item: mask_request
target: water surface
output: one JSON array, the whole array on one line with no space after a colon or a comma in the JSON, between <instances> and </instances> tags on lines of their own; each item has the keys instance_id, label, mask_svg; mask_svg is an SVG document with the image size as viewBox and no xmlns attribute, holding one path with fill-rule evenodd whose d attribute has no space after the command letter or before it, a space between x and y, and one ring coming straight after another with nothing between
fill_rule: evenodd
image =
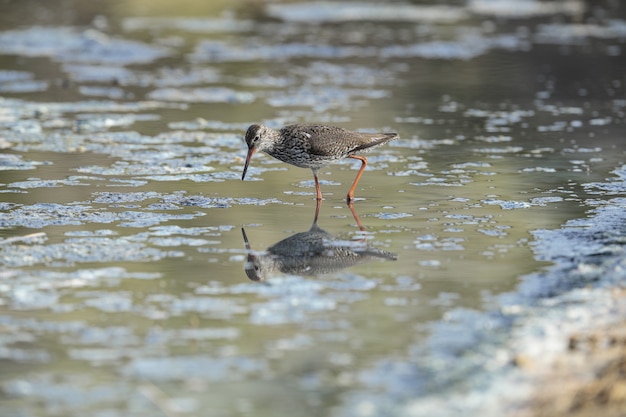
<instances>
[{"instance_id":1,"label":"water surface","mask_svg":"<svg viewBox=\"0 0 626 417\"><path fill-rule=\"evenodd\" d=\"M472 1L449 6L353 2L323 3L183 2L177 6L128 1L98 6L76 2L0 5L0 171L0 352L4 365L0 383L4 410L23 416L116 415L252 415L426 415L434 391L442 399L478 385L473 353L481 351L477 328L493 326L488 343L506 340L511 330L504 323L493 324L481 314L499 293L515 292L522 276L541 270L551 258L532 253L533 230L558 228L621 191L591 185L614 181L614 170L624 164L624 41L626 33L623 9L590 9L581 2L509 1ZM368 154L369 165L357 189L355 210L364 231L343 201L359 162L345 160L319 172L324 199L317 224L336 247L394 253L398 260L375 258L320 273L271 271L262 283L249 280L245 272L250 253L263 257L265 249L311 228L316 208L312 173L256 154L245 182L240 180L246 150L242 137L248 125L261 122L276 128L288 123L323 123L367 131L397 131L401 138ZM476 317L475 325L441 329L461 317ZM501 399L492 393L475 401L487 403ZM252 252L245 249L243 227Z\"/></svg>"}]
</instances>

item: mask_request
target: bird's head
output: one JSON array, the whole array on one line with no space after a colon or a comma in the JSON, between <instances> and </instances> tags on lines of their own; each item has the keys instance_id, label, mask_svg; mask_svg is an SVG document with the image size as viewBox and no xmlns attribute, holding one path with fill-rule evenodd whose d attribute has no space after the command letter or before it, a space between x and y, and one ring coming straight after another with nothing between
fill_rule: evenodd
<instances>
[{"instance_id":1,"label":"bird's head","mask_svg":"<svg viewBox=\"0 0 626 417\"><path fill-rule=\"evenodd\" d=\"M273 130L265 126L257 124L253 124L246 130L245 141L248 147L248 151L242 176L242 180L244 179L250 162L253 155L256 151L263 150L271 145L270 138L271 140Z\"/></svg>"}]
</instances>

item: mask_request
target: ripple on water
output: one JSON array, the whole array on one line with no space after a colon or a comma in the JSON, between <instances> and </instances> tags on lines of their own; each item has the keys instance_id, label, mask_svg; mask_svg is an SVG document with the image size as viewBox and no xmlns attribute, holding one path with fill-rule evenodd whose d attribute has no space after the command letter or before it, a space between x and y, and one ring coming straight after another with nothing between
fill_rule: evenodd
<instances>
[{"instance_id":1,"label":"ripple on water","mask_svg":"<svg viewBox=\"0 0 626 417\"><path fill-rule=\"evenodd\" d=\"M468 17L466 9L461 7L396 4L392 5L367 2L320 2L306 2L294 4L268 4L265 12L270 16L283 20L310 24L330 22L355 21L363 20L370 21L398 21L452 23Z\"/></svg>"},{"instance_id":2,"label":"ripple on water","mask_svg":"<svg viewBox=\"0 0 626 417\"><path fill-rule=\"evenodd\" d=\"M405 218L414 216L410 213L402 213L380 212L378 213L374 213L369 216L374 217L381 219L388 220L392 220Z\"/></svg>"},{"instance_id":3,"label":"ripple on water","mask_svg":"<svg viewBox=\"0 0 626 417\"><path fill-rule=\"evenodd\" d=\"M66 186L86 186L90 184L81 181L81 179L100 180L100 179L92 177L84 177L80 179L78 178L59 180L42 180L37 178L33 178L26 181L20 181L7 184L7 187L12 188L26 189L45 188L52 188Z\"/></svg>"},{"instance_id":4,"label":"ripple on water","mask_svg":"<svg viewBox=\"0 0 626 417\"><path fill-rule=\"evenodd\" d=\"M0 70L0 84L8 83L18 81L24 81L32 79L34 77L33 73L25 71L13 70Z\"/></svg>"},{"instance_id":5,"label":"ripple on water","mask_svg":"<svg viewBox=\"0 0 626 417\"><path fill-rule=\"evenodd\" d=\"M79 89L80 94L87 96L104 97L112 99L132 98L132 94L126 93L123 89L116 87L84 86L80 86Z\"/></svg>"},{"instance_id":6,"label":"ripple on water","mask_svg":"<svg viewBox=\"0 0 626 417\"><path fill-rule=\"evenodd\" d=\"M128 17L123 19L122 26L125 31L153 30L158 29L177 29L190 32L204 33L223 32L227 33L247 31L254 29L255 22L245 20L235 19L227 15L217 18L204 18L174 17Z\"/></svg>"},{"instance_id":7,"label":"ripple on water","mask_svg":"<svg viewBox=\"0 0 626 417\"><path fill-rule=\"evenodd\" d=\"M104 263L128 261L142 261L142 262L159 260L168 257L181 257L185 255L181 252L162 250L145 246L143 242L134 242L127 238L101 238L70 238L66 242L46 245L0 245L0 263L8 267L19 267L43 264L48 265L73 265L77 263L86 263L91 262Z\"/></svg>"},{"instance_id":8,"label":"ripple on water","mask_svg":"<svg viewBox=\"0 0 626 417\"><path fill-rule=\"evenodd\" d=\"M230 287L228 291L233 294L252 293L262 296L268 300L251 304L249 319L252 323L260 325L279 325L293 323L299 323L306 326L314 326L316 322L312 318L316 313L335 310L340 304L350 303L367 298L367 292L377 287L376 281L353 274L340 274L336 280L312 280L298 276L288 275L274 277L268 280L265 286L251 283L240 284Z\"/></svg>"},{"instance_id":9,"label":"ripple on water","mask_svg":"<svg viewBox=\"0 0 626 417\"><path fill-rule=\"evenodd\" d=\"M155 121L160 119L160 116L153 114L105 114L101 113L95 114L87 114L83 113L76 116L75 125L76 130L80 132L105 131L113 128L130 126L139 121ZM91 94L95 96L99 94ZM82 90L81 93L85 94ZM109 87L107 90L111 90Z\"/></svg>"},{"instance_id":10,"label":"ripple on water","mask_svg":"<svg viewBox=\"0 0 626 417\"><path fill-rule=\"evenodd\" d=\"M278 45L265 44L259 39L253 42L235 45L229 42L214 40L199 41L189 59L196 63L211 62L242 62L276 60L285 60L297 58L344 58L358 56L373 56L376 49L357 46L341 46L321 44L295 43L285 43Z\"/></svg>"},{"instance_id":11,"label":"ripple on water","mask_svg":"<svg viewBox=\"0 0 626 417\"><path fill-rule=\"evenodd\" d=\"M583 44L587 38L620 39L626 36L626 22L616 19L609 19L602 24L588 23L560 23L542 24L538 26L538 30L535 36L535 42L565 45L572 45Z\"/></svg>"},{"instance_id":12,"label":"ripple on water","mask_svg":"<svg viewBox=\"0 0 626 417\"><path fill-rule=\"evenodd\" d=\"M89 379L78 376L68 380L56 374L44 374L24 375L19 378L13 379L2 385L3 390L10 396L36 398L44 402L57 410L61 410L65 413L70 414L76 410L85 409L90 406L107 402L114 402L126 395L129 388L123 384L92 385L87 383Z\"/></svg>"},{"instance_id":13,"label":"ripple on water","mask_svg":"<svg viewBox=\"0 0 626 417\"><path fill-rule=\"evenodd\" d=\"M248 92L238 91L228 88L223 87L175 88L169 88L158 89L148 93L148 98L155 100L169 101L192 102L221 103L250 103L256 100L255 94Z\"/></svg>"},{"instance_id":14,"label":"ripple on water","mask_svg":"<svg viewBox=\"0 0 626 417\"><path fill-rule=\"evenodd\" d=\"M122 279L154 279L160 277L160 273L131 273L119 267L106 267L97 269L83 269L71 272L63 272L44 270L34 271L27 273L9 269L5 269L4 273L0 275L0 296L6 304L11 305L12 308L22 310L50 309L54 311L72 311L77 305L61 303L61 297L68 291L80 296L76 289L90 287L117 285ZM105 293L98 293L98 300L102 296L106 297Z\"/></svg>"},{"instance_id":15,"label":"ripple on water","mask_svg":"<svg viewBox=\"0 0 626 417\"><path fill-rule=\"evenodd\" d=\"M47 226L56 225L71 225L109 223L116 223L121 227L148 227L172 220L190 220L203 213L187 214L173 214L150 211L120 211L111 212L100 209L96 209L88 205L76 203L67 205L54 203L39 203L33 205L16 207L11 210L0 213L0 225L7 227L19 226L37 229Z\"/></svg>"},{"instance_id":16,"label":"ripple on water","mask_svg":"<svg viewBox=\"0 0 626 417\"><path fill-rule=\"evenodd\" d=\"M139 85L144 84L140 81L140 77L136 73L129 69L121 66L108 65L104 64L100 65L67 63L63 65L64 73L65 71L74 82L98 82L109 83L114 81L120 85Z\"/></svg>"},{"instance_id":17,"label":"ripple on water","mask_svg":"<svg viewBox=\"0 0 626 417\"><path fill-rule=\"evenodd\" d=\"M27 93L42 92L47 90L49 86L49 81L26 80L21 81L0 82L0 93Z\"/></svg>"},{"instance_id":18,"label":"ripple on water","mask_svg":"<svg viewBox=\"0 0 626 417\"><path fill-rule=\"evenodd\" d=\"M168 123L168 127L172 129L192 130L207 129L218 130L220 131L231 130L239 132L245 131L248 127L250 123L229 123L217 120L207 120L203 118L198 118L191 121L181 121ZM241 146L241 139L238 134L237 141L237 145ZM227 141L232 141L232 138L228 138Z\"/></svg>"},{"instance_id":19,"label":"ripple on water","mask_svg":"<svg viewBox=\"0 0 626 417\"><path fill-rule=\"evenodd\" d=\"M353 100L360 99L380 99L388 96L390 94L386 90L374 89L353 89L341 88L330 86L321 86L306 85L291 89L286 94L285 91L271 92L267 98L267 102L270 106L277 107L296 107L303 106L312 108L317 112L322 112L332 109L351 106L352 108L357 104Z\"/></svg>"},{"instance_id":20,"label":"ripple on water","mask_svg":"<svg viewBox=\"0 0 626 417\"><path fill-rule=\"evenodd\" d=\"M496 199L488 199L481 201L485 204L490 205L498 205L505 210L520 209L532 207L530 203L522 201L508 201Z\"/></svg>"},{"instance_id":21,"label":"ripple on water","mask_svg":"<svg viewBox=\"0 0 626 417\"><path fill-rule=\"evenodd\" d=\"M217 381L221 382L243 380L247 377L262 374L268 370L268 363L264 360L242 356L224 357L210 357L203 355L192 356L139 358L134 359L125 367L123 372L126 376L149 381L183 381L198 377L203 380Z\"/></svg>"},{"instance_id":22,"label":"ripple on water","mask_svg":"<svg viewBox=\"0 0 626 417\"><path fill-rule=\"evenodd\" d=\"M500 0L496 1L490 0L472 0L468 2L468 7L471 12L488 16L519 18L547 15L552 15L558 13L577 16L584 12L585 8L584 2L578 0L558 2L525 1L509 0Z\"/></svg>"},{"instance_id":23,"label":"ripple on water","mask_svg":"<svg viewBox=\"0 0 626 417\"><path fill-rule=\"evenodd\" d=\"M0 154L0 171L13 170L30 170L35 169L39 166L44 165L49 165L53 163L46 161L38 161L24 160L22 155L10 154Z\"/></svg>"},{"instance_id":24,"label":"ripple on water","mask_svg":"<svg viewBox=\"0 0 626 417\"><path fill-rule=\"evenodd\" d=\"M112 37L93 29L83 30L67 27L49 27L35 26L28 28L0 32L0 52L22 56L45 56L61 62L72 62L114 64L123 64L121 65L148 63L170 54L166 48L149 45L141 42Z\"/></svg>"}]
</instances>

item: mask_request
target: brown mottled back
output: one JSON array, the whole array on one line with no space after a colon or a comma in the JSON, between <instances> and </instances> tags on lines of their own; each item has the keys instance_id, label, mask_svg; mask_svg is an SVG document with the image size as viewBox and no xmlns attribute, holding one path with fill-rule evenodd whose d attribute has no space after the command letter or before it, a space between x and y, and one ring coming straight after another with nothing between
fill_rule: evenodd
<instances>
[{"instance_id":1,"label":"brown mottled back","mask_svg":"<svg viewBox=\"0 0 626 417\"><path fill-rule=\"evenodd\" d=\"M281 134L285 137L296 137L305 138L309 145L309 152L314 155L321 157L328 157L334 159L342 158L355 153L364 152L369 148L382 144L394 139L398 136L396 133L367 133L351 131L340 127L320 125L289 125L280 130Z\"/></svg>"}]
</instances>

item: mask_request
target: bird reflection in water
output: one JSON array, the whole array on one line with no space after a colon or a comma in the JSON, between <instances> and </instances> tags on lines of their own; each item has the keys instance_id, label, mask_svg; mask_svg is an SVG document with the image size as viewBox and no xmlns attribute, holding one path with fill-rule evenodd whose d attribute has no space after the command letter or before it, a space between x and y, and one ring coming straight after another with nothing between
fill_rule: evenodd
<instances>
[{"instance_id":1,"label":"bird reflection in water","mask_svg":"<svg viewBox=\"0 0 626 417\"><path fill-rule=\"evenodd\" d=\"M348 240L340 239L317 226L318 205L312 227L307 231L298 233L278 242L262 253L253 253L244 228L241 229L246 249L248 253L245 271L248 278L254 281L263 281L271 274L277 272L298 275L313 275L329 273L359 264L376 260L397 260L397 254L378 249L367 245L364 239L354 240ZM361 231L365 230L352 206L349 206Z\"/></svg>"}]
</instances>

